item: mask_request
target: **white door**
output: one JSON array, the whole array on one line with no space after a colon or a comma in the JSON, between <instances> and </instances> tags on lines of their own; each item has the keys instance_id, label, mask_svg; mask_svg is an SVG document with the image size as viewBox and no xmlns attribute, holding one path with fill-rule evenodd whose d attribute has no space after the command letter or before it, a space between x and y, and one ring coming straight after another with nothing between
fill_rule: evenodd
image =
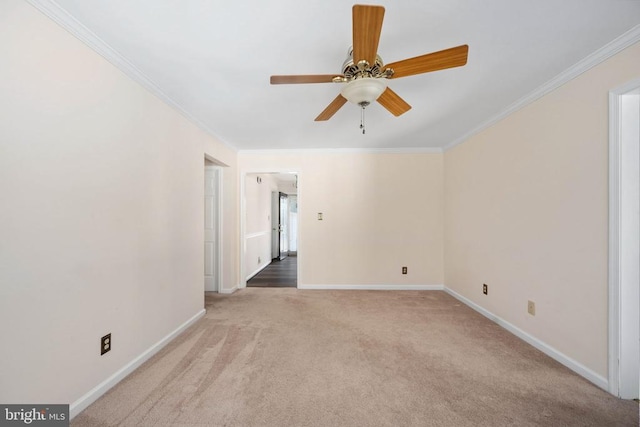
<instances>
[{"instance_id":1,"label":"white door","mask_svg":"<svg viewBox=\"0 0 640 427\"><path fill-rule=\"evenodd\" d=\"M272 254L271 258L275 259L279 258L280 254L279 243L280 234L279 227L279 192L275 191L276 192L272 192L271 209L272 233L271 237L272 245Z\"/></svg>"},{"instance_id":2,"label":"white door","mask_svg":"<svg viewBox=\"0 0 640 427\"><path fill-rule=\"evenodd\" d=\"M288 229L289 233L289 254L297 254L297 195L289 195L289 225Z\"/></svg>"},{"instance_id":3,"label":"white door","mask_svg":"<svg viewBox=\"0 0 640 427\"><path fill-rule=\"evenodd\" d=\"M280 193L279 198L279 229L280 233L279 238L279 259L281 260L287 257L289 249L288 246L289 241L288 232L289 212L288 197L285 193Z\"/></svg>"},{"instance_id":4,"label":"white door","mask_svg":"<svg viewBox=\"0 0 640 427\"><path fill-rule=\"evenodd\" d=\"M219 266L217 261L219 256L218 251L218 240L219 220L218 216L219 210L219 169L208 165L205 170L204 216L205 214L204 229L204 252L205 256L204 263L204 275L205 291L219 291L219 285L218 281L219 273Z\"/></svg>"}]
</instances>

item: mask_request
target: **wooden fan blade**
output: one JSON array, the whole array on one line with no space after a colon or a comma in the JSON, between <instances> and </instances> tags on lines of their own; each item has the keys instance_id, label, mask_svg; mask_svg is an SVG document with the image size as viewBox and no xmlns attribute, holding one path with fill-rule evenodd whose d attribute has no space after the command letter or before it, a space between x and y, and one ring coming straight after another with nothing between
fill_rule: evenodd
<instances>
[{"instance_id":1,"label":"wooden fan blade","mask_svg":"<svg viewBox=\"0 0 640 427\"><path fill-rule=\"evenodd\" d=\"M379 103L395 116L399 116L411 109L412 107L407 103L398 95L389 88L387 87L377 100Z\"/></svg>"},{"instance_id":2,"label":"wooden fan blade","mask_svg":"<svg viewBox=\"0 0 640 427\"><path fill-rule=\"evenodd\" d=\"M396 78L403 77L450 68L462 66L467 63L468 49L468 45L462 45L456 47L424 55L392 63L385 66L385 68L390 68L394 70L392 78Z\"/></svg>"},{"instance_id":3,"label":"wooden fan blade","mask_svg":"<svg viewBox=\"0 0 640 427\"><path fill-rule=\"evenodd\" d=\"M380 6L353 5L353 22L352 26L353 36L353 59L356 66L361 59L367 61L371 66L375 63L380 35L385 11L384 7Z\"/></svg>"},{"instance_id":4,"label":"wooden fan blade","mask_svg":"<svg viewBox=\"0 0 640 427\"><path fill-rule=\"evenodd\" d=\"M315 120L316 121L325 121L331 118L348 100L339 94Z\"/></svg>"},{"instance_id":5,"label":"wooden fan blade","mask_svg":"<svg viewBox=\"0 0 640 427\"><path fill-rule=\"evenodd\" d=\"M316 83L329 83L333 82L334 77L344 77L341 75L330 74L326 75L274 75L270 77L270 84L293 84Z\"/></svg>"}]
</instances>

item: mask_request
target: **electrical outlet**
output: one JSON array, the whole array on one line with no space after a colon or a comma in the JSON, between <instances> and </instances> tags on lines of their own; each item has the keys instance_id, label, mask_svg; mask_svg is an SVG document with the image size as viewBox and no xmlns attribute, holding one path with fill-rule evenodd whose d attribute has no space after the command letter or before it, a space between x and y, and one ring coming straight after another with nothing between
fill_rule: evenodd
<instances>
[{"instance_id":1,"label":"electrical outlet","mask_svg":"<svg viewBox=\"0 0 640 427\"><path fill-rule=\"evenodd\" d=\"M407 274L407 270L408 270L406 266L403 266L402 269L402 274L405 275Z\"/></svg>"},{"instance_id":2,"label":"electrical outlet","mask_svg":"<svg viewBox=\"0 0 640 427\"><path fill-rule=\"evenodd\" d=\"M482 291L484 295L488 295L488 286L487 284L483 284L482 289Z\"/></svg>"},{"instance_id":3,"label":"electrical outlet","mask_svg":"<svg viewBox=\"0 0 640 427\"><path fill-rule=\"evenodd\" d=\"M528 313L533 316L535 316L535 302L534 302L530 300L528 302Z\"/></svg>"},{"instance_id":4,"label":"electrical outlet","mask_svg":"<svg viewBox=\"0 0 640 427\"><path fill-rule=\"evenodd\" d=\"M318 220L323 220L323 215L320 211L317 215Z\"/></svg>"},{"instance_id":5,"label":"electrical outlet","mask_svg":"<svg viewBox=\"0 0 640 427\"><path fill-rule=\"evenodd\" d=\"M111 350L112 343L111 338L111 333L109 333L101 338L101 355L103 355Z\"/></svg>"},{"instance_id":6,"label":"electrical outlet","mask_svg":"<svg viewBox=\"0 0 640 427\"><path fill-rule=\"evenodd\" d=\"M261 257L258 257L258 264L262 263L261 262Z\"/></svg>"}]
</instances>

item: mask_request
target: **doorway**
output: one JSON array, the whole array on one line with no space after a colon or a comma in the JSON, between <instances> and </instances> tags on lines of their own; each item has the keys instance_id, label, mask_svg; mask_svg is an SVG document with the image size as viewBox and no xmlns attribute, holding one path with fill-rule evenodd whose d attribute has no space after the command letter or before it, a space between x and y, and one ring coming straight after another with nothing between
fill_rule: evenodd
<instances>
[{"instance_id":1,"label":"doorway","mask_svg":"<svg viewBox=\"0 0 640 427\"><path fill-rule=\"evenodd\" d=\"M610 114L609 159L609 350L609 391L616 396L626 399L638 399L640 391L640 214L640 78L610 92L609 99Z\"/></svg>"},{"instance_id":2,"label":"doorway","mask_svg":"<svg viewBox=\"0 0 640 427\"><path fill-rule=\"evenodd\" d=\"M241 265L241 273L244 280L240 286L285 287L297 287L300 271L298 261L298 223L297 218L298 205L297 200L299 192L297 172L289 171L271 171L267 172L243 172L241 182L241 236L242 240Z\"/></svg>"},{"instance_id":3,"label":"doorway","mask_svg":"<svg viewBox=\"0 0 640 427\"><path fill-rule=\"evenodd\" d=\"M221 168L209 160L205 160L204 187L204 288L205 292L221 292L221 199L222 189Z\"/></svg>"}]
</instances>

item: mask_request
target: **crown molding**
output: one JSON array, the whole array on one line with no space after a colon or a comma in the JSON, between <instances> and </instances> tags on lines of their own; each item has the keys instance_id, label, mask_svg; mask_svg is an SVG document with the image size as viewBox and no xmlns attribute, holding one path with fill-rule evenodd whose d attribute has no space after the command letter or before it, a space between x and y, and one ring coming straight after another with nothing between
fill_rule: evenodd
<instances>
[{"instance_id":1,"label":"crown molding","mask_svg":"<svg viewBox=\"0 0 640 427\"><path fill-rule=\"evenodd\" d=\"M640 41L640 24L636 26L564 71L549 81L509 106L504 110L481 124L444 147L443 151L446 151L464 142L473 136L497 123L505 118L572 80L630 46Z\"/></svg>"},{"instance_id":2,"label":"crown molding","mask_svg":"<svg viewBox=\"0 0 640 427\"><path fill-rule=\"evenodd\" d=\"M442 148L436 147L408 147L406 148L336 148L314 149L257 149L253 150L249 149L244 149L238 150L238 154L263 155L312 155L335 154L349 154L353 153L370 154L435 154L443 152Z\"/></svg>"},{"instance_id":3,"label":"crown molding","mask_svg":"<svg viewBox=\"0 0 640 427\"><path fill-rule=\"evenodd\" d=\"M237 148L222 138L206 125L190 113L168 95L162 91L158 85L133 64L92 31L81 23L53 0L25 0L30 4L108 61L130 78L145 88L161 100L176 110L189 120L225 146L237 153Z\"/></svg>"},{"instance_id":4,"label":"crown molding","mask_svg":"<svg viewBox=\"0 0 640 427\"><path fill-rule=\"evenodd\" d=\"M70 14L53 0L25 0L30 4L70 33L120 70L207 133L234 152L256 154L328 154L365 153L401 154L424 153L442 153L464 142L474 135L484 130L538 99L549 93L640 40L640 24L634 27L608 44L593 53L489 119L444 147L402 148L359 149L355 148L315 149L240 150L220 136L160 89L158 85L127 59Z\"/></svg>"}]
</instances>

